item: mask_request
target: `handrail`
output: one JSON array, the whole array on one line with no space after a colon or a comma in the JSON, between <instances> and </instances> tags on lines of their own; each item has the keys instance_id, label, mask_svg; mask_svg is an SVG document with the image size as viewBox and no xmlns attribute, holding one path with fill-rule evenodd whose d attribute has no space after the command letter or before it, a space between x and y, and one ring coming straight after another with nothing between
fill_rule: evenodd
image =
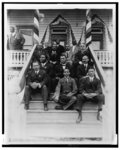
<instances>
[{"instance_id":1,"label":"handrail","mask_svg":"<svg viewBox=\"0 0 120 150\"><path fill-rule=\"evenodd\" d=\"M14 79L9 82L9 86L15 87L12 89L14 90L10 90L11 87L9 87L9 91L7 92L12 93L16 93L16 94L20 93L23 89L26 82L25 75L26 72L28 67L29 67L32 57L36 47L36 44L35 44L32 49L29 56L28 57L28 58L20 73L18 77L14 78L12 78Z\"/></svg>"},{"instance_id":2,"label":"handrail","mask_svg":"<svg viewBox=\"0 0 120 150\"><path fill-rule=\"evenodd\" d=\"M106 85L105 81L106 83L106 78L102 67L100 63L97 58L97 55L96 57L94 50L93 52L92 46L89 46L89 48L93 61L94 61L96 70L99 77L101 81L103 86L105 87Z\"/></svg>"}]
</instances>

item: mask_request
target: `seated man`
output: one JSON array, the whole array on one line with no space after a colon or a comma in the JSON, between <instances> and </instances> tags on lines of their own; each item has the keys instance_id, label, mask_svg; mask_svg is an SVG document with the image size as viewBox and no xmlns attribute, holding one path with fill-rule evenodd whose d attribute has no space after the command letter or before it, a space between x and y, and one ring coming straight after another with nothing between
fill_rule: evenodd
<instances>
[{"instance_id":1,"label":"seated man","mask_svg":"<svg viewBox=\"0 0 120 150\"><path fill-rule=\"evenodd\" d=\"M63 52L64 52L62 48L61 50L61 46L57 46L57 44L55 40L52 44L52 47L48 49L47 48L47 52L49 56L49 58L51 63L55 64L60 61L60 57Z\"/></svg>"},{"instance_id":2,"label":"seated man","mask_svg":"<svg viewBox=\"0 0 120 150\"><path fill-rule=\"evenodd\" d=\"M70 74L70 73L69 69L65 69L64 72L64 77L60 79L59 80L58 84L56 88L56 91L53 96L53 99L61 105L59 106L54 107L57 109L62 109L66 110L67 109L74 104L76 100L76 96L75 95L77 92L77 86L74 79L69 76Z\"/></svg>"},{"instance_id":3,"label":"seated man","mask_svg":"<svg viewBox=\"0 0 120 150\"><path fill-rule=\"evenodd\" d=\"M98 105L98 110L97 119L100 120L100 111L102 111L102 106L104 102L104 96L102 92L101 85L101 83L99 79L95 77L95 71L93 67L92 67L90 68L89 68L88 72L88 76L82 78L79 83L79 91L78 91L79 93L77 97L78 97L76 105L76 110L78 110L79 114L78 118L76 122L79 123L82 119L82 107L85 102L89 102L90 101L94 103L97 103Z\"/></svg>"},{"instance_id":4,"label":"seated man","mask_svg":"<svg viewBox=\"0 0 120 150\"><path fill-rule=\"evenodd\" d=\"M46 71L46 72L48 76L48 81L47 79L48 83L47 81L48 92L50 95L51 87L51 81L53 77L54 79L54 75L53 64L49 62L46 54L44 53L43 52L40 56L39 60L40 62L40 68Z\"/></svg>"},{"instance_id":5,"label":"seated man","mask_svg":"<svg viewBox=\"0 0 120 150\"><path fill-rule=\"evenodd\" d=\"M52 81L51 86L53 90L54 93L56 87L58 83L59 78L63 78L64 74L63 75L64 69L68 68L70 71L71 73L71 64L67 62L67 60L66 55L62 54L60 57L60 62L55 65L53 65L54 71L54 78L52 78Z\"/></svg>"},{"instance_id":6,"label":"seated man","mask_svg":"<svg viewBox=\"0 0 120 150\"><path fill-rule=\"evenodd\" d=\"M93 66L93 65L89 63L89 59L87 55L84 55L82 58L82 64L79 64L77 68L77 71L76 76L78 80L87 75L88 69Z\"/></svg>"},{"instance_id":7,"label":"seated man","mask_svg":"<svg viewBox=\"0 0 120 150\"><path fill-rule=\"evenodd\" d=\"M38 61L36 61L38 60L34 61L32 65L33 67L29 73L28 76L27 81L27 85L25 89L25 109L29 109L29 102L31 98L31 94L40 93L42 93L42 95L44 103L44 109L45 111L48 110L47 105L48 92L46 84L47 80L47 76L45 71L40 69L40 66Z\"/></svg>"}]
</instances>

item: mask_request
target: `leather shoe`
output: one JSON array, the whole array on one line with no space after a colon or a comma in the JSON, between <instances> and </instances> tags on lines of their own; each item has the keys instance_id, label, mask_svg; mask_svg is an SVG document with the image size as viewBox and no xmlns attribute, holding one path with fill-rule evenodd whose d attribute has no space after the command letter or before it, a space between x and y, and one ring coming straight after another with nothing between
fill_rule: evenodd
<instances>
[{"instance_id":1,"label":"leather shoe","mask_svg":"<svg viewBox=\"0 0 120 150\"><path fill-rule=\"evenodd\" d=\"M57 110L63 110L63 107L59 105L54 108Z\"/></svg>"},{"instance_id":2,"label":"leather shoe","mask_svg":"<svg viewBox=\"0 0 120 150\"><path fill-rule=\"evenodd\" d=\"M29 109L29 105L25 105L24 109L25 108L27 111Z\"/></svg>"},{"instance_id":3,"label":"leather shoe","mask_svg":"<svg viewBox=\"0 0 120 150\"><path fill-rule=\"evenodd\" d=\"M46 103L44 106L44 111L48 111L48 108Z\"/></svg>"},{"instance_id":4,"label":"leather shoe","mask_svg":"<svg viewBox=\"0 0 120 150\"><path fill-rule=\"evenodd\" d=\"M100 115L100 111L98 111L97 116L97 120L98 120L102 122L102 116Z\"/></svg>"},{"instance_id":5,"label":"leather shoe","mask_svg":"<svg viewBox=\"0 0 120 150\"><path fill-rule=\"evenodd\" d=\"M82 115L79 115L76 121L76 123L80 123L82 120Z\"/></svg>"}]
</instances>

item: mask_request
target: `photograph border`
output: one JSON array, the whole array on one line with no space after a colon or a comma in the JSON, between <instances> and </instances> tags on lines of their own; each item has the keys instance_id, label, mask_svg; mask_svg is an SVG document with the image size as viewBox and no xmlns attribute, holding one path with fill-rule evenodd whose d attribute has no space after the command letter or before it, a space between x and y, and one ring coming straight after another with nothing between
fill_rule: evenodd
<instances>
[{"instance_id":1,"label":"photograph border","mask_svg":"<svg viewBox=\"0 0 120 150\"><path fill-rule=\"evenodd\" d=\"M118 73L119 68L118 61L118 56L119 52L118 51L119 48L118 43L119 45L118 40L119 38L117 30L118 32L119 30L119 13L118 2L2 2L2 133L4 136L5 132L5 100L4 102L5 98L4 94L5 92L5 76L4 71L5 71L4 67L5 57L4 59L5 54L4 49L5 49L4 44L5 41L4 40L5 36L3 30L4 32L4 8L6 4L69 4L67 5L74 4L114 4L115 6L116 12L115 16L116 20L115 26L116 24L116 53L116 58L115 62L116 68L116 80L115 78L116 86L116 94L115 92L116 98L116 131L118 142L117 140L117 145L107 144L94 145L90 144L70 144L72 145L64 144L44 144L10 144L3 144L2 147L73 147L71 148L80 147L102 147L100 148L107 147L105 148L111 147L113 148L118 147L119 139L119 132L118 134L119 128L118 124L119 120L119 116L118 112L119 108L118 95L118 80L119 82Z\"/></svg>"}]
</instances>

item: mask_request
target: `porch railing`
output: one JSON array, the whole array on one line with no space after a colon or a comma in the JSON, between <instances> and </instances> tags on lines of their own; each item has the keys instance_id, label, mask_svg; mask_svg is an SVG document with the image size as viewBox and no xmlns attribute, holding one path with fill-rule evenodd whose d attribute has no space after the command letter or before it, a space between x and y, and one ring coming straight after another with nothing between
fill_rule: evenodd
<instances>
[{"instance_id":1,"label":"porch railing","mask_svg":"<svg viewBox=\"0 0 120 150\"><path fill-rule=\"evenodd\" d=\"M106 76L100 63L102 62L103 63L103 60L106 60L106 63L103 64L107 65L112 65L112 60L113 57L112 52L108 51L103 51L99 53L99 51L95 52L92 48L91 46L89 47L91 55L95 64L96 72L98 77L100 78L103 90L103 92L105 96L105 104L103 106L102 116L103 118L102 124L103 132L103 142L107 144L109 144L113 142L115 135L115 94L114 87L112 88L110 88L112 80L113 79L109 80L110 79L106 77ZM99 55L99 60L97 59L98 57ZM107 62L111 62L111 63L109 63ZM96 54L97 52L97 56Z\"/></svg>"},{"instance_id":2,"label":"porch railing","mask_svg":"<svg viewBox=\"0 0 120 150\"><path fill-rule=\"evenodd\" d=\"M23 67L24 63L26 62L28 57L30 53L30 51L25 51L27 50L23 51L25 50L20 51L22 50L16 50L18 51L14 50L9 50L8 53L8 66L11 67Z\"/></svg>"},{"instance_id":3,"label":"porch railing","mask_svg":"<svg viewBox=\"0 0 120 150\"><path fill-rule=\"evenodd\" d=\"M97 50L99 51L94 51L99 61L103 68L104 67L112 67L113 65L113 55L112 51L104 50Z\"/></svg>"},{"instance_id":4,"label":"porch railing","mask_svg":"<svg viewBox=\"0 0 120 150\"><path fill-rule=\"evenodd\" d=\"M23 67L23 66L27 60L28 57L30 53L30 51L26 51L22 50L23 51L17 50L18 51L13 50L9 50L11 51L8 51L8 66L11 67ZM111 51L103 50L96 50L98 51L94 51L99 61L103 68L104 67L112 67L113 65L113 53Z\"/></svg>"}]
</instances>

